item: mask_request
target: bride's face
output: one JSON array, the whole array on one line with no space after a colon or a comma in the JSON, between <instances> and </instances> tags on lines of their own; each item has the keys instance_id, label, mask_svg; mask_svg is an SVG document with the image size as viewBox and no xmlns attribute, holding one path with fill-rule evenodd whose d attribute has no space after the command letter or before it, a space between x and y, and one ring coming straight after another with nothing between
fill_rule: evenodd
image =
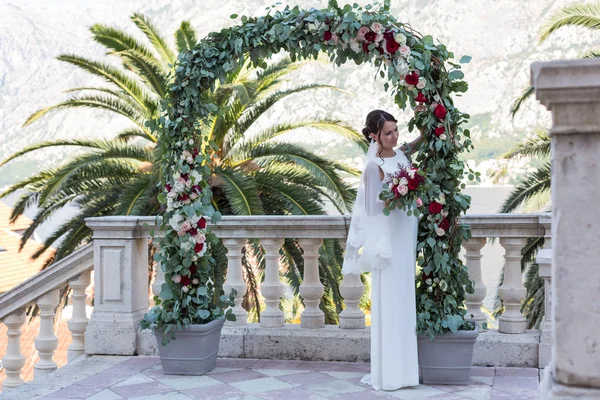
<instances>
[{"instance_id":1,"label":"bride's face","mask_svg":"<svg viewBox=\"0 0 600 400\"><path fill-rule=\"evenodd\" d=\"M390 149L396 147L399 138L399 134L396 122L390 121L386 121L383 126L381 132L377 135L375 135L375 140L381 143L383 148Z\"/></svg>"}]
</instances>

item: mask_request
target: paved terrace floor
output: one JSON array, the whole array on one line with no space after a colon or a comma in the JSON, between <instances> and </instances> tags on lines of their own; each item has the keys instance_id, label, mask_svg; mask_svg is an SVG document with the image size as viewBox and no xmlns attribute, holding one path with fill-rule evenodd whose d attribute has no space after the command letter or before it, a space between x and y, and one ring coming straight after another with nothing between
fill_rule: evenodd
<instances>
[{"instance_id":1,"label":"paved terrace floor","mask_svg":"<svg viewBox=\"0 0 600 400\"><path fill-rule=\"evenodd\" d=\"M424 399L465 400L526 400L539 398L539 371L535 368L474 367L472 371L471 384L467 386L433 386L423 385L392 391L375 391L359 382L361 378L369 369L369 363L294 361L239 359L218 359L217 368L204 376L176 376L163 374L159 358L138 356L127 357L111 356L81 357L78 361L20 387L0 394L0 399L28 400L33 399L63 400L68 399L111 400L123 399L172 400L194 399L215 400L307 400L340 399L348 400L391 399L419 400Z\"/></svg>"}]
</instances>

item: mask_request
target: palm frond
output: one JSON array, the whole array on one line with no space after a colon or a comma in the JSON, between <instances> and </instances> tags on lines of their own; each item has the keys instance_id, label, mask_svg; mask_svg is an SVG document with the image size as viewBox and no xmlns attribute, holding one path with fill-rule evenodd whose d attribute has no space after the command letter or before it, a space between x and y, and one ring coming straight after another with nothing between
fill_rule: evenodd
<instances>
[{"instance_id":1,"label":"palm frond","mask_svg":"<svg viewBox=\"0 0 600 400\"><path fill-rule=\"evenodd\" d=\"M522 157L549 157L551 150L551 141L546 130L538 128L534 130L535 136L530 138L526 138L506 153L502 158L509 159L518 159Z\"/></svg>"},{"instance_id":2,"label":"palm frond","mask_svg":"<svg viewBox=\"0 0 600 400\"><path fill-rule=\"evenodd\" d=\"M97 140L75 139L69 139L67 140L60 140L48 141L35 144L29 146L13 154L6 159L0 163L0 167L17 158L21 156L30 152L45 148L61 146L68 146L85 147L93 149L105 149L106 142Z\"/></svg>"},{"instance_id":3,"label":"palm frond","mask_svg":"<svg viewBox=\"0 0 600 400\"><path fill-rule=\"evenodd\" d=\"M131 139L139 137L147 140L153 143L157 143L157 138L150 133L139 129L135 127L133 128L127 128L117 134L116 137L117 140L121 140L127 143Z\"/></svg>"},{"instance_id":4,"label":"palm frond","mask_svg":"<svg viewBox=\"0 0 600 400\"><path fill-rule=\"evenodd\" d=\"M176 59L175 55L169 47L163 37L162 38L157 29L145 16L139 13L134 13L131 19L146 36L149 40L164 62L166 64L174 64Z\"/></svg>"},{"instance_id":5,"label":"palm frond","mask_svg":"<svg viewBox=\"0 0 600 400\"><path fill-rule=\"evenodd\" d=\"M521 205L536 195L545 191L550 190L551 184L551 162L548 161L533 172L527 175L513 190L504 202L499 212L504 213L509 213L515 210Z\"/></svg>"},{"instance_id":6,"label":"palm frond","mask_svg":"<svg viewBox=\"0 0 600 400\"><path fill-rule=\"evenodd\" d=\"M167 97L168 89L168 79L167 74L159 63L138 53L131 51L125 51L120 54L123 59L123 63L126 68L132 71L156 94L163 99Z\"/></svg>"},{"instance_id":7,"label":"palm frond","mask_svg":"<svg viewBox=\"0 0 600 400\"><path fill-rule=\"evenodd\" d=\"M600 58L600 49L592 49L594 50L589 50L582 54L581 57L581 58L585 59L596 58Z\"/></svg>"},{"instance_id":8,"label":"palm frond","mask_svg":"<svg viewBox=\"0 0 600 400\"><path fill-rule=\"evenodd\" d=\"M232 210L235 215L260 215L264 214L260 200L257 194L256 183L252 178L239 169L227 167L223 168L215 168L214 173L217 178L221 180L221 184Z\"/></svg>"},{"instance_id":9,"label":"palm frond","mask_svg":"<svg viewBox=\"0 0 600 400\"><path fill-rule=\"evenodd\" d=\"M555 31L565 26L577 26L595 30L600 29L600 3L594 3L584 4L581 3L577 4L569 5L558 10L550 17L540 30L539 39L540 43L547 39Z\"/></svg>"},{"instance_id":10,"label":"palm frond","mask_svg":"<svg viewBox=\"0 0 600 400\"><path fill-rule=\"evenodd\" d=\"M90 60L76 55L68 54L64 54L57 57L57 59L71 64L103 78L107 81L114 84L124 91L129 95L151 116L156 112L157 108L156 102L148 96L140 85L133 79L127 76L118 69L108 64Z\"/></svg>"},{"instance_id":11,"label":"palm frond","mask_svg":"<svg viewBox=\"0 0 600 400\"><path fill-rule=\"evenodd\" d=\"M511 117L514 119L515 116L525 101L529 98L535 93L535 88L532 86L530 86L523 90L523 91L515 101L511 104L510 111Z\"/></svg>"},{"instance_id":12,"label":"palm frond","mask_svg":"<svg viewBox=\"0 0 600 400\"><path fill-rule=\"evenodd\" d=\"M141 211L145 209L153 196L157 194L157 185L158 181L154 179L153 174L143 174L136 177L135 181L130 184L124 191L120 198L119 203L115 209L115 215L141 215Z\"/></svg>"},{"instance_id":13,"label":"palm frond","mask_svg":"<svg viewBox=\"0 0 600 400\"><path fill-rule=\"evenodd\" d=\"M178 54L184 51L188 51L193 49L198 41L195 30L191 26L190 21L182 21L181 25L177 30L175 34L176 43Z\"/></svg>"}]
</instances>

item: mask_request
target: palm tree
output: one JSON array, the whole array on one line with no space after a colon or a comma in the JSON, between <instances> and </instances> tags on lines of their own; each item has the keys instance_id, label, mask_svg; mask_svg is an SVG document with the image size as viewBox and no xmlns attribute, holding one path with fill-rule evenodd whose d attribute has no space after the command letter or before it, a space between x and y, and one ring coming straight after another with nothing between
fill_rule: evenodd
<instances>
[{"instance_id":1,"label":"palm tree","mask_svg":"<svg viewBox=\"0 0 600 400\"><path fill-rule=\"evenodd\" d=\"M150 47L118 29L97 24L90 28L93 40L106 47L109 55L120 58L123 68L73 55L60 55L59 59L105 79L110 84L105 87L82 87L71 89L76 95L61 103L36 111L25 122L25 127L54 110L84 107L98 108L122 115L131 121L131 126L109 139L55 140L36 144L23 149L0 163L0 167L21 156L39 149L58 146L72 146L84 151L60 165L47 168L32 176L16 183L0 194L0 198L23 190L11 216L14 221L28 206L37 205L39 210L30 227L23 233L22 246L38 226L67 204L77 205L79 212L47 238L35 257L51 246L57 247L54 261L64 257L92 238L84 220L88 217L111 215L156 215L161 211L157 199L160 174L158 163L164 148L145 122L159 118L160 103L168 94L171 68L178 52L192 49L197 41L195 32L187 21L183 21L175 33L176 50L172 50L148 19L137 13L130 18L150 42ZM285 59L259 71L246 64L229 74L226 81L216 89L214 95L218 105L227 112L210 120L204 127L219 149L208 155L212 172L211 182L215 206L223 215L294 214L325 214L325 203L329 201L342 213L349 211L356 192L339 176L343 173L359 175L355 169L316 155L297 145L280 141L278 137L293 130L312 128L339 134L365 149L362 136L353 129L339 121L319 118L282 122L268 127L253 135L248 132L265 113L281 100L300 92L324 88L338 89L327 85L312 84L280 90L285 76L304 65ZM338 290L342 250L336 241L327 241L320 252L322 280L326 288L323 304L329 322L335 322L342 303ZM282 253L284 275L297 295L303 268L300 248L294 240L286 240ZM249 243L246 259L258 261L258 269L247 262L246 267L250 288L247 304L258 304L257 288L264 265L258 243ZM216 257L224 261L225 253L223 247L213 250Z\"/></svg>"},{"instance_id":2,"label":"palm tree","mask_svg":"<svg viewBox=\"0 0 600 400\"><path fill-rule=\"evenodd\" d=\"M522 179L504 202L499 211L503 213L509 213L523 205L531 209L549 211L547 205L550 199L551 179L551 162L550 158L551 146L550 139L546 130L536 129L534 138L528 138L507 153L503 158L510 159L517 159L521 157L533 157L538 159L543 163ZM522 306L522 310L526 315L529 328L539 328L544 315L544 306L545 298L543 280L539 278L538 269L535 259L537 252L544 244L544 238L531 238L523 251L522 270L525 275L525 286L527 290L527 294ZM576 4L567 6L555 12L542 27L539 34L539 43L545 41L552 33L565 26L578 26L593 30L600 30L600 3L594 4ZM526 100L536 91L530 86L524 90L511 106L511 114L513 118ZM600 49L591 49L582 54L580 58L595 58L600 57ZM494 314L499 315L502 311L502 301L496 297ZM497 171L496 176L502 175L503 171Z\"/></svg>"}]
</instances>

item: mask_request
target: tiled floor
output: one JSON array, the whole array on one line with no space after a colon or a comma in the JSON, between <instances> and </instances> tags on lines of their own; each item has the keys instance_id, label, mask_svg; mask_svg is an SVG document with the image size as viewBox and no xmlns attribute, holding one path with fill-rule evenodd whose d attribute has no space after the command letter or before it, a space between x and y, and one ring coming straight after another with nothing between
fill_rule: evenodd
<instances>
[{"instance_id":1,"label":"tiled floor","mask_svg":"<svg viewBox=\"0 0 600 400\"><path fill-rule=\"evenodd\" d=\"M343 399L347 400L394 399L416 400L421 399L469 400L490 399L495 400L506 399L525 400L538 398L539 382L538 368L511 368L473 367L471 384L467 386L431 386L421 385L390 392L376 391L360 383L360 379L369 369L369 364L357 363L233 359L218 359L217 368L204 376L183 376L163 375L159 357L121 357L95 356L67 366L53 373L40 378L11 392L1 393L0 399L40 399L57 400L74 399L107 400L130 398L176 400L183 399L228 400L304 400Z\"/></svg>"}]
</instances>

